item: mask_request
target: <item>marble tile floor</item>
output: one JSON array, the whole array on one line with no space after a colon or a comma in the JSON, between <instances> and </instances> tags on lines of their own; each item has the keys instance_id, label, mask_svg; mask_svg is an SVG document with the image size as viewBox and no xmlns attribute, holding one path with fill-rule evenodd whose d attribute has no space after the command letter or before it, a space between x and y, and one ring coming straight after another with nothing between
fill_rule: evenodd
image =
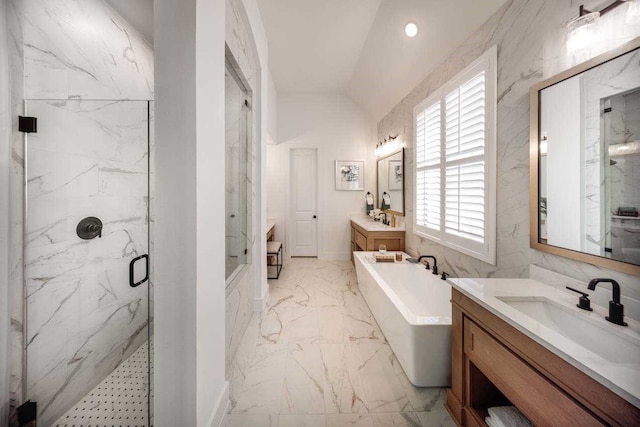
<instances>
[{"instance_id":1,"label":"marble tile floor","mask_svg":"<svg viewBox=\"0 0 640 427\"><path fill-rule=\"evenodd\" d=\"M279 280L270 281L270 300L263 311L254 315L246 331L229 372L231 404L228 424L234 427L287 426L325 426L329 427L352 426L380 427L387 426L455 426L443 405L446 398L445 390L440 388L416 388L408 380L359 291L354 266L348 261L328 261L312 259L292 259L285 264Z\"/></svg>"},{"instance_id":2,"label":"marble tile floor","mask_svg":"<svg viewBox=\"0 0 640 427\"><path fill-rule=\"evenodd\" d=\"M148 374L147 367L149 350L148 346L149 342L153 351L153 338L143 344L123 362L107 377L74 406L55 422L53 427L146 427L154 423L148 423L147 394ZM150 367L153 376L153 362ZM151 399L153 399L153 393L151 389Z\"/></svg>"}]
</instances>

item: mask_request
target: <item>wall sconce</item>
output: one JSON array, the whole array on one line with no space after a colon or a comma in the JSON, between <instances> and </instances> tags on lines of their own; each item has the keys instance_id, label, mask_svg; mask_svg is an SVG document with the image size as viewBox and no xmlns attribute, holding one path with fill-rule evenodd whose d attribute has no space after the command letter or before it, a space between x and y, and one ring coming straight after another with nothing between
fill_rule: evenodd
<instances>
[{"instance_id":1,"label":"wall sconce","mask_svg":"<svg viewBox=\"0 0 640 427\"><path fill-rule=\"evenodd\" d=\"M594 23L602 16L619 6L628 2L630 0L616 0L598 11L592 11L585 9L582 4L579 8L579 15L567 24L568 35L567 42L567 47L570 52L575 52L586 48L592 45L595 37L594 28Z\"/></svg>"},{"instance_id":2,"label":"wall sconce","mask_svg":"<svg viewBox=\"0 0 640 427\"><path fill-rule=\"evenodd\" d=\"M397 139L398 135L394 136L390 136L382 141L376 144L375 155L377 157L381 157L394 152L402 148L400 143Z\"/></svg>"}]
</instances>

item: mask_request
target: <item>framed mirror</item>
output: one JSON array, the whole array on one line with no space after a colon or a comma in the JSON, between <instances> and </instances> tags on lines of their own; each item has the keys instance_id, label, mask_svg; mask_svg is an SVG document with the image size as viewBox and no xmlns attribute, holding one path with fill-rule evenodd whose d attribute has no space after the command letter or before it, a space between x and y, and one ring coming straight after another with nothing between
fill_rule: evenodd
<instances>
[{"instance_id":1,"label":"framed mirror","mask_svg":"<svg viewBox=\"0 0 640 427\"><path fill-rule=\"evenodd\" d=\"M531 248L640 276L640 37L611 52L604 54L533 86L531 90L530 174L531 234Z\"/></svg>"},{"instance_id":2,"label":"framed mirror","mask_svg":"<svg viewBox=\"0 0 640 427\"><path fill-rule=\"evenodd\" d=\"M392 211L398 214L404 215L404 149L377 160L377 208L387 211Z\"/></svg>"}]
</instances>

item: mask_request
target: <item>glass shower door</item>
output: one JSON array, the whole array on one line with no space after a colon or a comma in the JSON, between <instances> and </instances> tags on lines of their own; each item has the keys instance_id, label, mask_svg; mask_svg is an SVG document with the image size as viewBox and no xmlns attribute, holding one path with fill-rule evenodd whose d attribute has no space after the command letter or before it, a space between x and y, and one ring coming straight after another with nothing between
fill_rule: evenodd
<instances>
[{"instance_id":1,"label":"glass shower door","mask_svg":"<svg viewBox=\"0 0 640 427\"><path fill-rule=\"evenodd\" d=\"M25 258L25 398L38 403L38 425L149 426L149 294L147 277L149 268L149 104L145 101L30 100L25 103L26 115L38 118L38 132L26 135Z\"/></svg>"}]
</instances>

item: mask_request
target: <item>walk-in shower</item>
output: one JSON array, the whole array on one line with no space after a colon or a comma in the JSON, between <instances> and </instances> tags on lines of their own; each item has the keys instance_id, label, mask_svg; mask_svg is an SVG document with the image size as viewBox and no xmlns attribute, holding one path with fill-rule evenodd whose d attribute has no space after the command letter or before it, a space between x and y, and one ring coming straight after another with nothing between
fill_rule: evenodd
<instances>
[{"instance_id":1,"label":"walk-in shower","mask_svg":"<svg viewBox=\"0 0 640 427\"><path fill-rule=\"evenodd\" d=\"M225 71L225 150L226 154L225 165L225 249L226 255L225 262L225 276L227 280L247 264L248 232L248 173L249 169L248 148L248 142L250 138L250 107L248 90L228 59Z\"/></svg>"},{"instance_id":2,"label":"walk-in shower","mask_svg":"<svg viewBox=\"0 0 640 427\"><path fill-rule=\"evenodd\" d=\"M39 426L150 426L150 389L152 334L149 271L149 201L150 101L66 100L26 100L24 115L37 118L37 133L25 133L24 299L24 332L23 389L25 398L37 403Z\"/></svg>"}]
</instances>

